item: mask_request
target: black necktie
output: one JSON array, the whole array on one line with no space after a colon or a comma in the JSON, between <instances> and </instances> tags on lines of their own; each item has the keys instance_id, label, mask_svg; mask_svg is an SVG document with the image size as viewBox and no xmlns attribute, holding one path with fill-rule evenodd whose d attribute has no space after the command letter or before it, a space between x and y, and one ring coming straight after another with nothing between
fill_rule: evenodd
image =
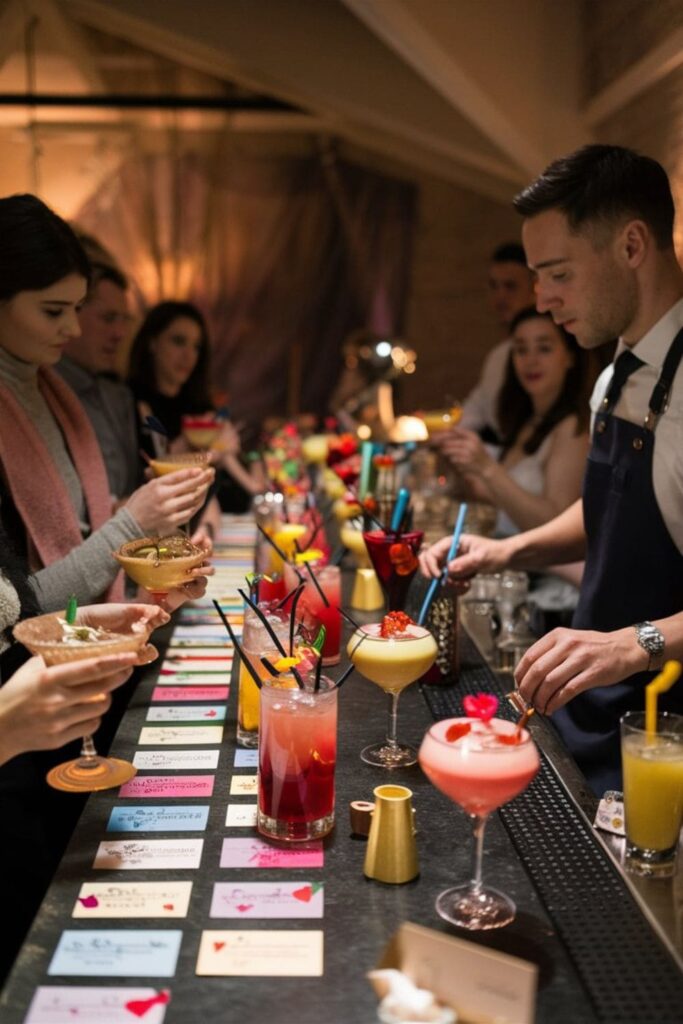
<instances>
[{"instance_id":1,"label":"black necktie","mask_svg":"<svg viewBox=\"0 0 683 1024\"><path fill-rule=\"evenodd\" d=\"M619 399L625 381L645 363L629 349L625 349L618 357L614 365L613 375L603 402L603 407L601 411L606 412L611 410Z\"/></svg>"}]
</instances>

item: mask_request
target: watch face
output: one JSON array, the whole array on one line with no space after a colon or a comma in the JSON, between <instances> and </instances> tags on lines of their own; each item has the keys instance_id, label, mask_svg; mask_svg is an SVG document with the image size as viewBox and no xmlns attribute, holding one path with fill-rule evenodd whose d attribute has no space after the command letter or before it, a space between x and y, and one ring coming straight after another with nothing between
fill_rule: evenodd
<instances>
[{"instance_id":1,"label":"watch face","mask_svg":"<svg viewBox=\"0 0 683 1024\"><path fill-rule=\"evenodd\" d=\"M637 627L638 637L638 641L641 646L652 655L660 654L664 648L664 638L662 633L655 627L651 625L643 625Z\"/></svg>"}]
</instances>

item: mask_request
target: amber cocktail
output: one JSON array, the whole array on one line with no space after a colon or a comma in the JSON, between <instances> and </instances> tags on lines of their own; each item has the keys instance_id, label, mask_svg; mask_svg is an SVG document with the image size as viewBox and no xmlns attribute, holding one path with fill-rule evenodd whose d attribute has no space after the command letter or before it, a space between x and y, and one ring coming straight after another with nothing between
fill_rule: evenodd
<instances>
[{"instance_id":1,"label":"amber cocktail","mask_svg":"<svg viewBox=\"0 0 683 1024\"><path fill-rule=\"evenodd\" d=\"M182 453L168 453L164 456L150 460L149 464L154 473L158 477L189 468L204 468L208 466L211 458L211 453L207 451L195 451Z\"/></svg>"},{"instance_id":2,"label":"amber cocktail","mask_svg":"<svg viewBox=\"0 0 683 1024\"><path fill-rule=\"evenodd\" d=\"M117 632L75 624L68 624L63 613L52 613L24 620L15 626L13 636L34 655L40 655L48 666L84 659L131 652L138 653L138 664L145 664L157 657L157 650L148 643L149 631L145 627ZM126 761L98 755L91 736L83 737L83 744L80 757L56 766L47 774L47 781L54 788L69 792L91 792L119 786L130 780L136 773L136 768Z\"/></svg>"},{"instance_id":3,"label":"amber cocktail","mask_svg":"<svg viewBox=\"0 0 683 1024\"><path fill-rule=\"evenodd\" d=\"M147 537L125 543L113 556L132 580L156 597L165 597L169 591L178 588L192 580L191 570L202 564L206 556L204 549L192 544L184 534L175 534L161 538L153 538Z\"/></svg>"}]
</instances>

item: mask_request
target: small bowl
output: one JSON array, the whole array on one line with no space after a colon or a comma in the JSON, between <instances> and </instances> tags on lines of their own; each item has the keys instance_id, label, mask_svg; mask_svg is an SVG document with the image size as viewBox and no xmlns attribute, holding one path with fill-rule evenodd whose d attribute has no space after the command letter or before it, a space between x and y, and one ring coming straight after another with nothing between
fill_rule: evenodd
<instances>
[{"instance_id":1,"label":"small bowl","mask_svg":"<svg viewBox=\"0 0 683 1024\"><path fill-rule=\"evenodd\" d=\"M192 553L156 562L150 559L135 557L135 552L144 547L162 545L164 541L173 538L154 538L147 537L128 542L112 555L119 563L130 578L152 594L165 594L191 580L190 571L204 562L207 554L204 550L191 545L194 549Z\"/></svg>"},{"instance_id":2,"label":"small bowl","mask_svg":"<svg viewBox=\"0 0 683 1024\"><path fill-rule=\"evenodd\" d=\"M148 640L149 631L118 633L112 632L106 640L67 644L60 642L63 635L62 625L59 620L64 618L64 613L51 613L23 620L15 625L12 636L34 655L41 655L47 665L55 665L90 658L130 652L143 652Z\"/></svg>"},{"instance_id":3,"label":"small bowl","mask_svg":"<svg viewBox=\"0 0 683 1024\"><path fill-rule=\"evenodd\" d=\"M161 458L150 460L149 464L153 471L155 476L159 477L165 475L184 469L198 467L203 468L208 466L211 456L209 451L195 451L175 454L169 454Z\"/></svg>"}]
</instances>

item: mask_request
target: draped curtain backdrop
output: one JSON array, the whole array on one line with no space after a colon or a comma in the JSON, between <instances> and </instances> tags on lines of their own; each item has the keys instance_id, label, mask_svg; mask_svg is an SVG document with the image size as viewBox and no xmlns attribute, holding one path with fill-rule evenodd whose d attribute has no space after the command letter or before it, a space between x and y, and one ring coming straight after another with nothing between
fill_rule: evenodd
<instances>
[{"instance_id":1,"label":"draped curtain backdrop","mask_svg":"<svg viewBox=\"0 0 683 1024\"><path fill-rule=\"evenodd\" d=\"M416 192L413 186L342 161L329 145L307 158L256 157L235 152L223 137L202 150L180 153L177 139L163 152L129 158L80 211L76 222L108 247L130 279L140 313L162 299L177 298L195 301L207 318L213 343L212 380L216 392L227 396L233 416L255 425L268 415L310 411L322 414L341 367L340 348L347 333L361 326L397 336L401 332L409 275Z\"/></svg>"}]
</instances>

